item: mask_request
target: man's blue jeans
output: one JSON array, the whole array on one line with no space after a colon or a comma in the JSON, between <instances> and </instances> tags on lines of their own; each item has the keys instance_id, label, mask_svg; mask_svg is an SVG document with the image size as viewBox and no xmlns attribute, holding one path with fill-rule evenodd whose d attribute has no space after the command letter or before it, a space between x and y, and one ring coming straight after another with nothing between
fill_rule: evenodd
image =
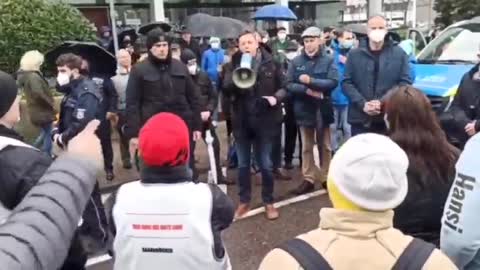
<instances>
[{"instance_id":1,"label":"man's blue jeans","mask_svg":"<svg viewBox=\"0 0 480 270\"><path fill-rule=\"evenodd\" d=\"M52 122L40 127L40 133L38 137L35 140L33 144L36 148L38 148L43 152L48 153L46 154L51 155L52 149L52 141L51 137L52 129Z\"/></svg>"},{"instance_id":2,"label":"man's blue jeans","mask_svg":"<svg viewBox=\"0 0 480 270\"><path fill-rule=\"evenodd\" d=\"M236 140L236 148L238 159L238 180L240 203L249 203L251 200L251 175L250 171L252 159L252 145L254 150L253 152L254 158L258 163L262 177L262 199L265 204L270 204L274 201L273 197L274 183L273 179L271 155L272 149L272 143L270 139L260 138L256 137L250 137L240 138Z\"/></svg>"}]
</instances>

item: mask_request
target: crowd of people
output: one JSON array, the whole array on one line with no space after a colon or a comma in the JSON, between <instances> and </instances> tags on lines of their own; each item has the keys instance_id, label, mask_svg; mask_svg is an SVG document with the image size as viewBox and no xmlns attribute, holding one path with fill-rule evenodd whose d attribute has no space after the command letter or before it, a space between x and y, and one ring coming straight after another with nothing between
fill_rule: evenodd
<instances>
[{"instance_id":1,"label":"crowd of people","mask_svg":"<svg viewBox=\"0 0 480 270\"><path fill-rule=\"evenodd\" d=\"M113 240L114 270L148 269L153 265L164 265L172 269L231 269L229 255L220 233L251 210L252 172L261 174L261 196L268 221L279 218L274 195L275 180L292 180L286 172L294 168L293 156L299 139L302 182L292 193L299 195L314 191L316 183L327 190L333 208L321 208L319 228L286 242L267 254L258 269L480 269L480 261L475 210L480 203L476 196L478 170L476 154L480 145L479 99L480 73L478 64L463 79L447 116L465 131L460 149L450 143L426 95L412 86L414 78L408 52L387 36L387 20L381 15L368 19L368 37L359 40L350 29L308 27L301 35L301 46L286 37L286 28L277 28L277 37L269 39L266 34L248 30L225 43L218 37L209 37L209 48L202 50L187 30L183 30L180 41L157 27L145 36L145 52L132 59L133 49L129 46L117 52L118 70L113 78L90 72L89 62L70 52L58 57L56 90L64 95L58 114L47 82L40 70L44 56L36 51L27 52L22 59L16 81L8 74L0 73L0 176L0 239L0 263L10 269L84 269L89 250ZM104 210L95 173L103 166L108 181L114 180L111 124L118 130L122 164L125 169L138 168L140 180L122 185L109 200L112 207ZM212 135L218 184L237 184L239 201L236 210L232 200L215 185L202 183L195 162L196 143ZM216 128L224 118L237 165L235 181L224 176L221 168L220 141ZM25 94L29 121L41 131L33 146L26 143L14 127L20 119L20 89ZM246 54L256 75L254 86L244 87L235 79L237 68L243 67ZM314 157L315 145L319 154L319 164Z\"/></svg>"}]
</instances>

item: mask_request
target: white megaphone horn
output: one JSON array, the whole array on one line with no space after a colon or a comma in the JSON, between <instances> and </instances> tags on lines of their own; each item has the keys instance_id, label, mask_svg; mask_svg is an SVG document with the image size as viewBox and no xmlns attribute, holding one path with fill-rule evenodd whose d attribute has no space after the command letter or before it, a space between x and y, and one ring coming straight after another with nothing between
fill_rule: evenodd
<instances>
[{"instance_id":1,"label":"white megaphone horn","mask_svg":"<svg viewBox=\"0 0 480 270\"><path fill-rule=\"evenodd\" d=\"M234 70L232 78L233 82L238 88L243 89L248 89L254 86L256 82L257 75L253 68L253 57L249 54L242 54L241 62L240 63L240 67L239 67Z\"/></svg>"}]
</instances>

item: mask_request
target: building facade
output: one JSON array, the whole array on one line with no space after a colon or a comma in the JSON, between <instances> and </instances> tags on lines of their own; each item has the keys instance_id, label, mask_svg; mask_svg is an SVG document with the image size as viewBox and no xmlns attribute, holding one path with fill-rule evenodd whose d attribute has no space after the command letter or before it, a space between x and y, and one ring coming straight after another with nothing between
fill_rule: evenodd
<instances>
[{"instance_id":1,"label":"building facade","mask_svg":"<svg viewBox=\"0 0 480 270\"><path fill-rule=\"evenodd\" d=\"M287 4L299 18L314 21L319 26L336 25L341 22L342 15L339 11L343 9L344 4L344 0L300 0L296 1L280 0L163 0L163 4L160 10L163 10L165 20L172 23L182 24L187 16L200 12L216 16L223 16L235 18L247 22L251 21L251 18L257 9L264 5L275 3ZM115 0L116 25L121 25L134 26L144 24L155 20L155 10L158 10L158 6L159 0ZM97 28L107 25L111 25L109 13L109 0L69 0L70 3L78 8L88 19L94 23Z\"/></svg>"}]
</instances>

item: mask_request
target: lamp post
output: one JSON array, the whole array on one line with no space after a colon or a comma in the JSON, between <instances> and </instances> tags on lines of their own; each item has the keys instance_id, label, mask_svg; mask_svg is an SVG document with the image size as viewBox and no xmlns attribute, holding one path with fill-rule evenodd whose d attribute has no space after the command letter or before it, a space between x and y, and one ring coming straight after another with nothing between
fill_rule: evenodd
<instances>
[{"instance_id":1,"label":"lamp post","mask_svg":"<svg viewBox=\"0 0 480 270\"><path fill-rule=\"evenodd\" d=\"M110 14L112 28L112 32L114 48L115 55L116 55L119 49L118 38L116 25L115 10L115 5L114 1L116 0L109 0Z\"/></svg>"}]
</instances>

